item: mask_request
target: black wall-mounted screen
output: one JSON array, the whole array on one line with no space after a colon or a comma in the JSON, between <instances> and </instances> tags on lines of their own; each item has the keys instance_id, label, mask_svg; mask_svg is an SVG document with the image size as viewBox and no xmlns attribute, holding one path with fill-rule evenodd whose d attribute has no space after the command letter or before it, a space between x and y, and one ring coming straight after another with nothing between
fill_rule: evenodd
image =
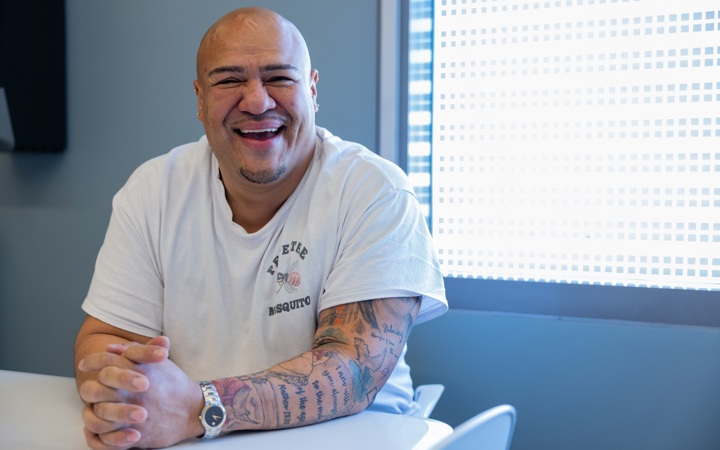
<instances>
[{"instance_id":1,"label":"black wall-mounted screen","mask_svg":"<svg viewBox=\"0 0 720 450\"><path fill-rule=\"evenodd\" d=\"M58 152L63 150L67 144L66 90L65 2L61 0L0 0L0 85L4 90L15 146L10 150L18 152Z\"/></svg>"}]
</instances>

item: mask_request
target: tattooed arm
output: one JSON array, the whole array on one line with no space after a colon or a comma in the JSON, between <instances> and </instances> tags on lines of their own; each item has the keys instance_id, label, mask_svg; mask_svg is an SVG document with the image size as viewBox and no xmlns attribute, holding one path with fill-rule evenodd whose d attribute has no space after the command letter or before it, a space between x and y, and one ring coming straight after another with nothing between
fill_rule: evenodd
<instances>
[{"instance_id":1,"label":"tattooed arm","mask_svg":"<svg viewBox=\"0 0 720 450\"><path fill-rule=\"evenodd\" d=\"M312 350L254 375L214 380L229 416L222 431L284 428L306 425L360 412L370 405L392 372L402 352L420 307L419 298L392 298L365 301L343 305L321 311Z\"/></svg>"},{"instance_id":2,"label":"tattooed arm","mask_svg":"<svg viewBox=\"0 0 720 450\"><path fill-rule=\"evenodd\" d=\"M394 298L356 302L321 311L312 350L253 375L215 380L228 416L223 431L285 428L312 424L362 411L371 403L392 372L402 352L420 307L419 298ZM203 403L200 387L168 359L171 344L166 337L150 338L132 335L89 317L79 334L76 350L79 393L87 405L82 412L88 446L98 450L166 447L182 440L201 435L204 431L198 419Z\"/></svg>"}]
</instances>

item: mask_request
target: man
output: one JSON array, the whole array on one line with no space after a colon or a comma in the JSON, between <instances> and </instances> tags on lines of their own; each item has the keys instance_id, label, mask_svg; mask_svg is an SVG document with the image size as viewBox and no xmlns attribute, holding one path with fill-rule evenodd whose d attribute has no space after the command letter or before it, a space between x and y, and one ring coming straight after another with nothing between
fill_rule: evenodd
<instances>
[{"instance_id":1,"label":"man","mask_svg":"<svg viewBox=\"0 0 720 450\"><path fill-rule=\"evenodd\" d=\"M83 413L87 443L94 449L154 448L168 446L192 437L213 437L228 431L284 428L312 424L371 408L400 413L412 413L412 385L403 353L411 326L441 314L447 309L441 277L428 232L409 183L398 168L356 144L345 142L315 125L318 72L312 69L306 44L296 27L274 12L248 7L227 14L209 29L199 45L195 89L206 137L143 164L114 198L112 217L83 309L88 313L76 340L77 385L86 406Z\"/></svg>"}]
</instances>

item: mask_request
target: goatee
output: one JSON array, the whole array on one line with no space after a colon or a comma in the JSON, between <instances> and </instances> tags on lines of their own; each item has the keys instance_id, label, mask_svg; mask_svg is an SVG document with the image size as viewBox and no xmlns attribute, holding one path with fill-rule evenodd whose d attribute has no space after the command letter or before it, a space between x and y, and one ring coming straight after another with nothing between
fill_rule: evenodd
<instances>
[{"instance_id":1,"label":"goatee","mask_svg":"<svg viewBox=\"0 0 720 450\"><path fill-rule=\"evenodd\" d=\"M267 170L254 172L243 168L240 169L240 174L247 180L253 183L260 184L266 184L271 183L279 179L286 171L286 166L282 165L278 170L274 171Z\"/></svg>"}]
</instances>

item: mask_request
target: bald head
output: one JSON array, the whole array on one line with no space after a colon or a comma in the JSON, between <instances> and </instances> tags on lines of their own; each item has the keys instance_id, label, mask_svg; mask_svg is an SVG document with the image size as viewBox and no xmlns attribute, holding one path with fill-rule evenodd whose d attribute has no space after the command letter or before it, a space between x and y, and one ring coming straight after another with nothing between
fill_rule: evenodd
<instances>
[{"instance_id":1,"label":"bald head","mask_svg":"<svg viewBox=\"0 0 720 450\"><path fill-rule=\"evenodd\" d=\"M302 62L304 67L297 67L304 73L309 73L311 66L309 52L303 36L294 24L276 12L263 8L249 7L235 10L222 17L210 27L203 37L199 46L197 54L197 74L199 81L207 71L207 60L210 55L216 55L218 51L231 50L243 46L252 51L251 46L256 46L255 51L259 52L271 46L281 46L295 53L298 58Z\"/></svg>"},{"instance_id":2,"label":"bald head","mask_svg":"<svg viewBox=\"0 0 720 450\"><path fill-rule=\"evenodd\" d=\"M230 12L213 24L203 37L197 53L197 80L193 83L197 98L198 118L203 124L209 144L217 159L226 189L234 191L237 196L244 196L246 184L267 185L295 188L311 161L316 142L315 121L318 73L312 69L306 43L296 27L277 13L262 8L244 8ZM275 192L290 193L281 189Z\"/></svg>"}]
</instances>

